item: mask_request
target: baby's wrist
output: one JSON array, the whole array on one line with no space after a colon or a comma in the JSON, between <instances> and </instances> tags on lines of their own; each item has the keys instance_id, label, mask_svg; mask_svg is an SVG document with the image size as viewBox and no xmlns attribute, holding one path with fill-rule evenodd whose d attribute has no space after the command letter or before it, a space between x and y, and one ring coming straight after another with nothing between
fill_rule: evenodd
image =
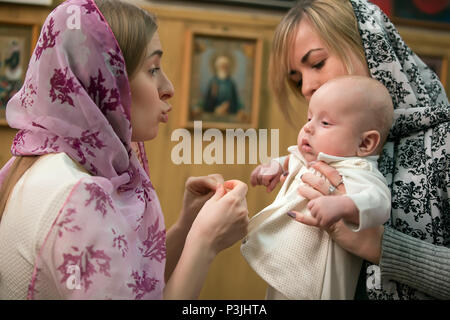
<instances>
[{"instance_id":1,"label":"baby's wrist","mask_svg":"<svg viewBox=\"0 0 450 320\"><path fill-rule=\"evenodd\" d=\"M344 208L344 212L343 219L348 223L359 225L359 211L352 199L349 197L344 195L340 197Z\"/></svg>"},{"instance_id":2,"label":"baby's wrist","mask_svg":"<svg viewBox=\"0 0 450 320\"><path fill-rule=\"evenodd\" d=\"M281 171L283 167L286 159L287 159L288 156L284 156L276 158L275 158L270 161L273 161L277 163L280 165L281 169Z\"/></svg>"}]
</instances>

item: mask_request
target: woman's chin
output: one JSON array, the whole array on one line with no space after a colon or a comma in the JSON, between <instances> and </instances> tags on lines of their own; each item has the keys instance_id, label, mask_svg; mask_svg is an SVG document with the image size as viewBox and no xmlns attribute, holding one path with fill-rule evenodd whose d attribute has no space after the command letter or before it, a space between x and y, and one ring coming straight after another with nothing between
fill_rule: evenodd
<instances>
[{"instance_id":1,"label":"woman's chin","mask_svg":"<svg viewBox=\"0 0 450 320\"><path fill-rule=\"evenodd\" d=\"M158 134L158 126L153 130L152 131L152 132L147 135L146 140L143 141L145 141L152 140L156 138Z\"/></svg>"},{"instance_id":2,"label":"woman's chin","mask_svg":"<svg viewBox=\"0 0 450 320\"><path fill-rule=\"evenodd\" d=\"M132 140L133 141L147 141L152 140L156 138L158 134L158 126L155 126L155 127L149 130L147 128L147 132L140 133L136 133L136 135L133 131Z\"/></svg>"}]
</instances>

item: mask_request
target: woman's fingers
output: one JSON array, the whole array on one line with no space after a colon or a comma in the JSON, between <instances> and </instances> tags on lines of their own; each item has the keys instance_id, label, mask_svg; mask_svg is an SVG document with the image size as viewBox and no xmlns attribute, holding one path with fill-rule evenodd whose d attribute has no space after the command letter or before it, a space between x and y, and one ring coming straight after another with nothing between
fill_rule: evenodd
<instances>
[{"instance_id":1,"label":"woman's fingers","mask_svg":"<svg viewBox=\"0 0 450 320\"><path fill-rule=\"evenodd\" d=\"M311 200L324 195L321 193L313 188L306 185L303 185L298 188L298 193L305 198Z\"/></svg>"},{"instance_id":2,"label":"woman's fingers","mask_svg":"<svg viewBox=\"0 0 450 320\"><path fill-rule=\"evenodd\" d=\"M217 201L223 197L226 193L225 187L223 185L219 185L217 188L215 193L211 199L214 201Z\"/></svg>"},{"instance_id":3,"label":"woman's fingers","mask_svg":"<svg viewBox=\"0 0 450 320\"><path fill-rule=\"evenodd\" d=\"M212 183L219 184L224 184L224 179L222 175L220 174L210 174L209 176L208 174L208 179L209 177L211 182L212 180ZM215 186L214 189L215 191Z\"/></svg>"},{"instance_id":4,"label":"woman's fingers","mask_svg":"<svg viewBox=\"0 0 450 320\"><path fill-rule=\"evenodd\" d=\"M322 177L313 174L309 172L307 172L303 174L301 178L304 183L310 186L319 192L323 195L327 195L329 194L329 190L330 184Z\"/></svg>"},{"instance_id":5,"label":"woman's fingers","mask_svg":"<svg viewBox=\"0 0 450 320\"><path fill-rule=\"evenodd\" d=\"M223 184L223 177L219 174L213 174L208 176L194 177L189 177L186 183L186 188L190 190L193 193L199 195L205 195L211 192L216 190L218 184Z\"/></svg>"},{"instance_id":6,"label":"woman's fingers","mask_svg":"<svg viewBox=\"0 0 450 320\"><path fill-rule=\"evenodd\" d=\"M204 204L193 223L189 233L193 237L198 237L199 240L207 244L206 249L210 248L215 255L224 249L229 247L239 240L243 238L247 232L248 223L249 219L247 206L245 198L248 188L246 184L237 180L229 180L222 185L218 185L216 192L213 197Z\"/></svg>"},{"instance_id":7,"label":"woman's fingers","mask_svg":"<svg viewBox=\"0 0 450 320\"><path fill-rule=\"evenodd\" d=\"M235 195L239 197L243 198L246 196L248 189L248 185L238 180L229 180L224 183L224 187L230 191L227 193Z\"/></svg>"},{"instance_id":8,"label":"woman's fingers","mask_svg":"<svg viewBox=\"0 0 450 320\"><path fill-rule=\"evenodd\" d=\"M342 182L342 177L336 169L330 166L324 162L322 161L318 161L312 165L313 168L323 174L329 181L333 186L338 188L337 189L342 193L346 192L344 184L340 182Z\"/></svg>"},{"instance_id":9,"label":"woman's fingers","mask_svg":"<svg viewBox=\"0 0 450 320\"><path fill-rule=\"evenodd\" d=\"M299 222L310 226L317 227L319 224L319 222L315 217L307 215L295 211L291 211L287 213L288 215L289 216Z\"/></svg>"}]
</instances>

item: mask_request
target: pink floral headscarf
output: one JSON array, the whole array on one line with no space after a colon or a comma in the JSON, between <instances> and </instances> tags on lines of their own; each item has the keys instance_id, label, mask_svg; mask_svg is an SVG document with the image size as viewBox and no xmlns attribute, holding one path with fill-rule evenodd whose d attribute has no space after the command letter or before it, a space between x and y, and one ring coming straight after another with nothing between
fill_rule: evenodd
<instances>
[{"instance_id":1,"label":"pink floral headscarf","mask_svg":"<svg viewBox=\"0 0 450 320\"><path fill-rule=\"evenodd\" d=\"M166 255L164 221L159 201L149 178L147 169L141 166L136 155L132 150L130 117L131 95L123 56L112 31L93 0L68 0L59 6L47 17L28 69L23 87L8 103L6 112L9 125L20 130L15 138L11 149L13 156L46 154L64 152L84 167L92 176L81 180L76 184L60 210L42 246L38 251L28 294L28 299L40 299L55 295L67 299L161 299L164 286L164 274ZM14 156L0 172L0 183L5 178ZM73 13L79 11L80 26L68 23L69 18L77 20ZM145 166L146 160L142 142L138 146ZM73 277L79 277L72 286Z\"/></svg>"}]
</instances>

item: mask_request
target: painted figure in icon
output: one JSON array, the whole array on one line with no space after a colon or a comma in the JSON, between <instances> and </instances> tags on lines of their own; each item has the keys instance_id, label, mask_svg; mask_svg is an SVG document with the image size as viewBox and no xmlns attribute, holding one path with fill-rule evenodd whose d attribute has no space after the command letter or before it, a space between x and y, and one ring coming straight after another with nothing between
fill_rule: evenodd
<instances>
[{"instance_id":1,"label":"painted figure in icon","mask_svg":"<svg viewBox=\"0 0 450 320\"><path fill-rule=\"evenodd\" d=\"M237 88L235 83L231 76L231 63L229 58L224 55L219 55L216 59L214 64L215 70L215 74L208 83L208 88L205 95L203 105L203 112L213 112L218 115L235 114L240 110L244 108L240 100Z\"/></svg>"}]
</instances>

